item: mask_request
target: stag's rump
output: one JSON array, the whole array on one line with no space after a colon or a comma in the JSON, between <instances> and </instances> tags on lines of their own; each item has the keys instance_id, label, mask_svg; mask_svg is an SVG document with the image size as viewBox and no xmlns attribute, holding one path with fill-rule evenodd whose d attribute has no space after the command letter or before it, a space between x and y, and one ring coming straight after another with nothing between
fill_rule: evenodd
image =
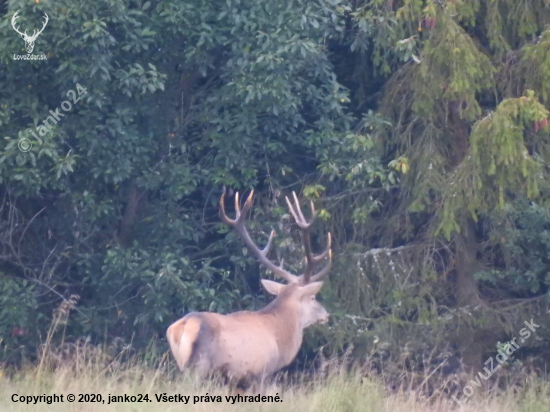
<instances>
[{"instance_id":1,"label":"stag's rump","mask_svg":"<svg viewBox=\"0 0 550 412\"><path fill-rule=\"evenodd\" d=\"M181 370L188 368L196 369L201 376L216 371L221 371L235 378L268 375L274 372L280 367L281 356L275 332L267 316L261 316L253 312L244 311L225 315L208 312L196 312L190 313L169 327L167 337L174 355Z\"/></svg>"}]
</instances>

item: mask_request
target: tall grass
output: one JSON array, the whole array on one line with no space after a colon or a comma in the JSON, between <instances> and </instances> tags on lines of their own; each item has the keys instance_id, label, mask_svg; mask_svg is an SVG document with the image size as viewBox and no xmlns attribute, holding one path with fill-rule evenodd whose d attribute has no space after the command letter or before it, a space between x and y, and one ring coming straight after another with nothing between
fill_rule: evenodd
<instances>
[{"instance_id":1,"label":"tall grass","mask_svg":"<svg viewBox=\"0 0 550 412\"><path fill-rule=\"evenodd\" d=\"M95 347L81 341L57 350L51 348L43 351L42 357L38 363L10 373L0 370L0 411L14 412L19 411L122 411L126 412L186 410L203 411L280 411L375 412L447 412L451 411L468 412L550 412L550 385L546 382L531 380L523 388L486 392L482 388L460 407L446 394L440 393L430 398L412 390L399 390L390 392L380 383L362 376L359 371L349 372L347 368L333 367L323 375L303 377L290 384L273 384L266 390L266 395L280 395L282 402L247 403L239 402L234 404L227 402L225 396L230 395L227 388L215 381L199 382L191 374L178 374L168 353L155 365L148 364L141 355L126 356L123 352L114 357L109 357L105 348ZM29 405L19 402L12 402L12 394L23 395L64 395L64 402L49 405L44 402ZM108 403L110 395L140 395L148 395L149 402L133 403ZM171 395L178 394L190 396L188 405L174 402L157 402L156 395ZM103 402L78 402L79 394L101 394ZM207 395L221 396L222 402L193 402L193 397ZM76 396L76 402L68 402L67 397L70 393Z\"/></svg>"},{"instance_id":2,"label":"tall grass","mask_svg":"<svg viewBox=\"0 0 550 412\"><path fill-rule=\"evenodd\" d=\"M54 333L63 333L70 310L74 307L76 297L57 310L36 364L10 371L0 368L0 411L12 412L27 411L40 412L45 411L74 412L111 411L133 412L146 411L212 411L335 412L479 412L550 412L550 382L530 377L523 385L511 384L504 390L495 385L491 390L480 388L461 406L451 399L448 382L427 391L424 385L434 372L420 379L420 384L412 385L413 379L401 383L400 388L391 390L380 380L368 378L363 370L350 371L345 360L327 361L317 374L293 378L292 382L280 379L267 388L265 395L279 396L283 402L227 402L228 389L216 381L200 382L190 374L183 374L177 371L170 354L166 352L161 358L151 355L158 352L153 343L149 351L141 354L134 354L130 346L117 347L116 353L109 347L94 346L85 340L68 343L63 338L56 348L52 344ZM22 396L63 395L63 402L48 404L45 398L35 405L12 401L14 394L17 401ZM108 403L111 395L147 396L149 401ZM177 402L159 402L156 397L164 394L190 396L188 405ZM80 394L101 396L100 402L79 402ZM221 396L221 402L194 402L199 396ZM69 394L75 395L75 402L69 402L67 398Z\"/></svg>"}]
</instances>

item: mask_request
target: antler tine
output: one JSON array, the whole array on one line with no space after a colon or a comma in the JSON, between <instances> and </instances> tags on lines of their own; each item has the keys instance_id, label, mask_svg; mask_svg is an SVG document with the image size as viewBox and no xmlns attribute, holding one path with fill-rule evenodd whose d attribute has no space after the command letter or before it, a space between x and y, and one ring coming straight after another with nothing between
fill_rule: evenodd
<instances>
[{"instance_id":1,"label":"antler tine","mask_svg":"<svg viewBox=\"0 0 550 412\"><path fill-rule=\"evenodd\" d=\"M312 200L310 200L310 204L311 214L314 218L316 216L315 213L315 209L314 204Z\"/></svg>"},{"instance_id":2,"label":"antler tine","mask_svg":"<svg viewBox=\"0 0 550 412\"><path fill-rule=\"evenodd\" d=\"M331 236L330 231L327 236L327 246L324 251L320 254L312 257L313 262L316 263L320 262L321 261L330 253L331 253Z\"/></svg>"},{"instance_id":3,"label":"antler tine","mask_svg":"<svg viewBox=\"0 0 550 412\"><path fill-rule=\"evenodd\" d=\"M295 191L292 192L296 208L296 212L297 212L301 222L303 223L307 222L306 221L300 207L298 199Z\"/></svg>"},{"instance_id":4,"label":"antler tine","mask_svg":"<svg viewBox=\"0 0 550 412\"><path fill-rule=\"evenodd\" d=\"M331 268L332 260L332 253L330 249L328 249L328 262L326 266L319 272L313 276L311 277L310 281L313 282L318 281L328 274Z\"/></svg>"},{"instance_id":5,"label":"antler tine","mask_svg":"<svg viewBox=\"0 0 550 412\"><path fill-rule=\"evenodd\" d=\"M302 212L295 192L293 192L293 197L295 202L293 206L288 197L285 197L286 201L291 213L299 227L301 228L302 240L304 248L306 264L303 277L300 277L303 284L307 284L312 281L316 281L322 278L329 272L331 265L331 236L328 232L327 247L320 255L313 255L311 245L311 239L309 230L315 219L315 210L313 202L310 200L310 205L312 217L309 222L306 220ZM329 261L325 267L319 272L313 276L312 275L314 265L320 262L328 256L329 257Z\"/></svg>"},{"instance_id":6,"label":"antler tine","mask_svg":"<svg viewBox=\"0 0 550 412\"><path fill-rule=\"evenodd\" d=\"M274 237L276 231L272 230L268 239L268 241L266 245L261 251L261 252L265 257L268 254L271 247L272 241ZM282 270L283 265L282 266L282 260L281 263L279 266Z\"/></svg>"},{"instance_id":7,"label":"antler tine","mask_svg":"<svg viewBox=\"0 0 550 412\"><path fill-rule=\"evenodd\" d=\"M327 246L325 250L319 255L314 257L313 259L315 263L319 262L328 255L328 262L326 266L319 272L313 276L312 276L310 281L313 282L318 281L328 274L330 270L332 262L331 241L331 236L330 231L327 236Z\"/></svg>"},{"instance_id":8,"label":"antler tine","mask_svg":"<svg viewBox=\"0 0 550 412\"><path fill-rule=\"evenodd\" d=\"M229 225L233 226L236 222L237 219L233 220L228 217L225 212L225 204L224 206L225 200L225 191L224 191L221 196L220 201L220 216L223 222Z\"/></svg>"},{"instance_id":9,"label":"antler tine","mask_svg":"<svg viewBox=\"0 0 550 412\"><path fill-rule=\"evenodd\" d=\"M307 222L302 212L295 192L293 190L293 196L295 204L293 206L292 204L286 195L285 198L290 211L295 221L301 230L302 239L305 255L305 259L306 263L302 282L305 284L309 283L313 265L310 239L309 228L314 220L314 215L310 222Z\"/></svg>"},{"instance_id":10,"label":"antler tine","mask_svg":"<svg viewBox=\"0 0 550 412\"><path fill-rule=\"evenodd\" d=\"M302 229L307 229L311 226L315 219L314 209L313 202L311 202L312 218L311 222L307 222L300 208L298 199L295 192L293 190L293 195L295 203L294 207L286 195L285 197L286 201L291 213L299 227Z\"/></svg>"},{"instance_id":11,"label":"antler tine","mask_svg":"<svg viewBox=\"0 0 550 412\"><path fill-rule=\"evenodd\" d=\"M253 192L252 190L241 211L238 199L238 191L235 196L236 200L235 208L236 210L236 219L231 219L226 215L224 206L225 194L223 192L220 201L220 214L223 222L235 228L235 229L253 255L270 271L284 279L290 283L298 283L300 278L283 269L282 262L280 266L276 265L267 258L267 255L271 246L275 233L274 231L271 232L267 244L263 249L259 249L258 247L251 238L244 224L245 218L247 213L251 207L253 202Z\"/></svg>"},{"instance_id":12,"label":"antler tine","mask_svg":"<svg viewBox=\"0 0 550 412\"><path fill-rule=\"evenodd\" d=\"M236 219L234 220L239 220L241 213L239 201L239 194L240 193L236 192L235 197L235 205ZM249 197L253 195L253 190L252 190L249 196Z\"/></svg>"},{"instance_id":13,"label":"antler tine","mask_svg":"<svg viewBox=\"0 0 550 412\"><path fill-rule=\"evenodd\" d=\"M236 192L235 197L235 207L236 217L235 219L231 219L226 215L225 210L225 191L222 195L220 199L220 212L222 220L225 223L231 226L237 225L246 214L250 208L252 204L253 200L253 195L254 191L252 190L249 196L245 202L243 209L241 210L239 202L239 194L240 193Z\"/></svg>"}]
</instances>

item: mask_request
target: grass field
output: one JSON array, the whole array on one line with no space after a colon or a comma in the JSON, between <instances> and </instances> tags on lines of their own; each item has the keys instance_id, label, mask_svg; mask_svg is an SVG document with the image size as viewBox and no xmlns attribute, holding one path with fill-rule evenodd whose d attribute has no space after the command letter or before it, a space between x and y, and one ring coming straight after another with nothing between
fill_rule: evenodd
<instances>
[{"instance_id":1,"label":"grass field","mask_svg":"<svg viewBox=\"0 0 550 412\"><path fill-rule=\"evenodd\" d=\"M60 362L47 355L39 364L28 366L15 372L0 369L0 412L38 411L48 411L122 411L126 412L151 411L272 411L289 412L294 411L363 412L445 412L449 411L472 412L550 412L550 384L533 380L522 389L492 392L480 388L460 407L447 394L441 393L428 400L410 390L387 392L381 384L337 368L323 377L311 377L293 385L271 386L264 395L280 396L282 402L227 402L228 389L211 382L199 383L190 376L174 372L172 361L165 361L156 367L147 366L143 359L130 361L108 360L94 351L84 350ZM63 402L47 404L44 397L36 405L19 402L27 396L54 395L63 395ZM148 401L109 403L110 395L123 396L140 396L148 396ZM164 394L168 396L178 394L189 402L163 402L156 398ZM205 395L214 397L222 402L204 402ZM82 394L89 394L88 402L78 402ZM66 398L71 394L75 395L75 402L69 402ZM204 396L202 402L196 397ZM94 394L96 402L91 402Z\"/></svg>"}]
</instances>

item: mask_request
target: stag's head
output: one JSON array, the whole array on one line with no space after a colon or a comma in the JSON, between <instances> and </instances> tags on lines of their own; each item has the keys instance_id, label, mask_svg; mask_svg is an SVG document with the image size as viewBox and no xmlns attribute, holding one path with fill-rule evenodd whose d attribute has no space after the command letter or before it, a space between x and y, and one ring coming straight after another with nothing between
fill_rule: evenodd
<instances>
[{"instance_id":1,"label":"stag's head","mask_svg":"<svg viewBox=\"0 0 550 412\"><path fill-rule=\"evenodd\" d=\"M313 202L310 203L312 217L309 221L304 217L296 195L293 191L294 206L287 196L286 201L290 212L300 229L305 256L305 269L303 274L298 276L291 273L283 268L283 262L278 266L267 258L275 234L273 230L270 235L266 246L262 250L253 242L244 224L246 214L251 209L253 200L253 190L241 210L239 203L239 197L237 192L235 198L236 219L231 219L225 214L224 199L225 194L222 194L220 202L220 212L222 220L227 224L234 227L237 232L252 253L265 267L276 275L287 281L287 285L269 280L261 279L262 284L267 292L278 297L273 303L287 305L292 311L298 312L302 328L318 323L324 323L328 321L329 314L315 298L324 283L320 280L329 273L331 265L331 237L329 232L327 236L327 246L321 254L314 255L312 251L310 234L309 230L315 219L315 212ZM313 274L314 266L327 258L327 264L317 273ZM270 310L268 306L265 310Z\"/></svg>"},{"instance_id":2,"label":"stag's head","mask_svg":"<svg viewBox=\"0 0 550 412\"><path fill-rule=\"evenodd\" d=\"M11 21L13 29L22 37L25 42L26 46L26 50L28 54L32 53L36 39L37 39L38 35L42 33L47 24L49 20L48 15L44 13L45 20L43 26L40 30L34 30L31 36L27 35L26 31L22 33L16 25L16 21L18 18L17 14L20 12L18 10L13 16Z\"/></svg>"},{"instance_id":3,"label":"stag's head","mask_svg":"<svg viewBox=\"0 0 550 412\"><path fill-rule=\"evenodd\" d=\"M279 297L282 302L293 311L298 313L298 319L300 319L300 325L302 329L317 323L323 324L328 322L329 314L321 304L314 298L324 284L320 281L314 282L304 285L300 283L283 284L269 280L261 279L262 284L268 293Z\"/></svg>"}]
</instances>

